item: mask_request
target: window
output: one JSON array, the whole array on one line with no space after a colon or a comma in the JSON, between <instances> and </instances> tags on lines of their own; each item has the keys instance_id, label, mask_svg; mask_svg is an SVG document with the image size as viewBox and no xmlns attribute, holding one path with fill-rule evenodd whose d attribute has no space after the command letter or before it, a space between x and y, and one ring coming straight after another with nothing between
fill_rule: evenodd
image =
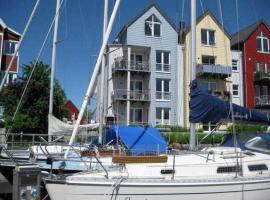
<instances>
[{"instance_id":1,"label":"window","mask_svg":"<svg viewBox=\"0 0 270 200\"><path fill-rule=\"evenodd\" d=\"M232 61L232 70L234 71L238 71L238 60L234 59Z\"/></svg>"},{"instance_id":2,"label":"window","mask_svg":"<svg viewBox=\"0 0 270 200\"><path fill-rule=\"evenodd\" d=\"M256 165L248 165L249 172L250 171L261 171L266 170L267 172L268 168L265 164L258 164Z\"/></svg>"},{"instance_id":3,"label":"window","mask_svg":"<svg viewBox=\"0 0 270 200\"><path fill-rule=\"evenodd\" d=\"M222 167L218 167L217 169L217 173L232 173L238 171L236 172L240 172L242 168L241 166L237 167L238 166L226 166Z\"/></svg>"},{"instance_id":4,"label":"window","mask_svg":"<svg viewBox=\"0 0 270 200\"><path fill-rule=\"evenodd\" d=\"M260 63L256 61L254 63L254 72L259 72L260 70Z\"/></svg>"},{"instance_id":5,"label":"window","mask_svg":"<svg viewBox=\"0 0 270 200\"><path fill-rule=\"evenodd\" d=\"M145 24L145 35L148 36L160 37L161 33L161 23L155 15L151 15L150 17L146 19Z\"/></svg>"},{"instance_id":6,"label":"window","mask_svg":"<svg viewBox=\"0 0 270 200\"><path fill-rule=\"evenodd\" d=\"M135 80L131 80L130 83L130 90L133 91L141 91L142 89L142 81Z\"/></svg>"},{"instance_id":7,"label":"window","mask_svg":"<svg viewBox=\"0 0 270 200\"><path fill-rule=\"evenodd\" d=\"M142 55L139 55L131 54L131 68L136 69L138 69L141 65L142 67L142 59L143 61Z\"/></svg>"},{"instance_id":8,"label":"window","mask_svg":"<svg viewBox=\"0 0 270 200\"><path fill-rule=\"evenodd\" d=\"M14 54L15 53L16 43L7 41L5 41L4 44L4 54Z\"/></svg>"},{"instance_id":9,"label":"window","mask_svg":"<svg viewBox=\"0 0 270 200\"><path fill-rule=\"evenodd\" d=\"M233 84L232 86L233 96L238 96L239 94L239 85L237 84Z\"/></svg>"},{"instance_id":10,"label":"window","mask_svg":"<svg viewBox=\"0 0 270 200\"><path fill-rule=\"evenodd\" d=\"M265 53L269 53L269 39L265 36L263 32L261 32L259 36L258 34L256 41L257 45L257 51L260 52Z\"/></svg>"},{"instance_id":11,"label":"window","mask_svg":"<svg viewBox=\"0 0 270 200\"><path fill-rule=\"evenodd\" d=\"M169 100L171 99L170 90L170 80L168 79L156 79L156 99L161 100Z\"/></svg>"},{"instance_id":12,"label":"window","mask_svg":"<svg viewBox=\"0 0 270 200\"><path fill-rule=\"evenodd\" d=\"M217 83L215 82L205 82L207 83L202 83L206 89L210 92L218 90L217 89Z\"/></svg>"},{"instance_id":13,"label":"window","mask_svg":"<svg viewBox=\"0 0 270 200\"><path fill-rule=\"evenodd\" d=\"M133 123L141 123L143 122L143 118L142 113L143 113L143 109L139 108L131 108L130 111L130 122Z\"/></svg>"},{"instance_id":14,"label":"window","mask_svg":"<svg viewBox=\"0 0 270 200\"><path fill-rule=\"evenodd\" d=\"M215 31L213 30L205 29L201 29L201 44L206 45L214 46L216 42L214 41L216 41L215 38Z\"/></svg>"},{"instance_id":15,"label":"window","mask_svg":"<svg viewBox=\"0 0 270 200\"><path fill-rule=\"evenodd\" d=\"M161 72L170 72L170 52L164 51L156 51L156 71Z\"/></svg>"},{"instance_id":16,"label":"window","mask_svg":"<svg viewBox=\"0 0 270 200\"><path fill-rule=\"evenodd\" d=\"M215 65L215 57L213 56L204 56L203 54L202 59L202 64L209 65Z\"/></svg>"},{"instance_id":17,"label":"window","mask_svg":"<svg viewBox=\"0 0 270 200\"><path fill-rule=\"evenodd\" d=\"M156 108L156 122L157 124L168 125L170 124L170 109L168 108Z\"/></svg>"}]
</instances>

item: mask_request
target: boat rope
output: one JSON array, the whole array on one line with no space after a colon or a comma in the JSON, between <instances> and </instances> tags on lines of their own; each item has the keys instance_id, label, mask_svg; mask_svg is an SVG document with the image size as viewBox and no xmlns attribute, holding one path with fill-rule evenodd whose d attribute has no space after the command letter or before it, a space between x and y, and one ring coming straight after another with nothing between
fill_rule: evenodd
<instances>
[{"instance_id":1,"label":"boat rope","mask_svg":"<svg viewBox=\"0 0 270 200\"><path fill-rule=\"evenodd\" d=\"M121 183L125 180L126 180L126 177L121 177L123 176L119 177L113 185L112 184L113 189L110 199L111 200L113 200L113 196L114 198L115 199L116 199L118 194Z\"/></svg>"},{"instance_id":2,"label":"boat rope","mask_svg":"<svg viewBox=\"0 0 270 200\"><path fill-rule=\"evenodd\" d=\"M7 68L4 76L1 83L0 88L0 90L1 92L4 85L10 70L14 61L19 50L23 40L28 30L34 16L39 5L40 1L41 0L37 0L35 5L29 18L26 25L22 35L19 41L18 45L15 49L15 51L9 64Z\"/></svg>"}]
</instances>

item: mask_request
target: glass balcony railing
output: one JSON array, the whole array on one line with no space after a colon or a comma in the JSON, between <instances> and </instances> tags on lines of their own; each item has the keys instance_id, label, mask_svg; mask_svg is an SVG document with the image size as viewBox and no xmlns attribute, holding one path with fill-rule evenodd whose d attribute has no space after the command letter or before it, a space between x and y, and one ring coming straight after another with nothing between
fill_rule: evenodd
<instances>
[{"instance_id":1,"label":"glass balcony railing","mask_svg":"<svg viewBox=\"0 0 270 200\"><path fill-rule=\"evenodd\" d=\"M269 80L270 80L270 72L258 71L256 72L254 72L254 81Z\"/></svg>"},{"instance_id":2,"label":"glass balcony railing","mask_svg":"<svg viewBox=\"0 0 270 200\"><path fill-rule=\"evenodd\" d=\"M145 62L130 62L130 69L128 69L128 62L127 60L124 60L120 61L114 62L113 70L114 72L119 71L127 70L136 71L146 72L150 72L150 68L149 63Z\"/></svg>"},{"instance_id":3,"label":"glass balcony railing","mask_svg":"<svg viewBox=\"0 0 270 200\"><path fill-rule=\"evenodd\" d=\"M118 89L113 92L113 98L117 100L127 100L144 101L150 101L150 91L148 90L130 90L122 89Z\"/></svg>"},{"instance_id":4,"label":"glass balcony railing","mask_svg":"<svg viewBox=\"0 0 270 200\"><path fill-rule=\"evenodd\" d=\"M263 95L255 97L255 106L270 106L270 95Z\"/></svg>"},{"instance_id":5,"label":"glass balcony railing","mask_svg":"<svg viewBox=\"0 0 270 200\"><path fill-rule=\"evenodd\" d=\"M171 100L171 92L168 92L156 91L156 99L159 100Z\"/></svg>"},{"instance_id":6,"label":"glass balcony railing","mask_svg":"<svg viewBox=\"0 0 270 200\"><path fill-rule=\"evenodd\" d=\"M167 73L171 71L171 68L169 64L156 63L156 71L159 72L166 72Z\"/></svg>"}]
</instances>

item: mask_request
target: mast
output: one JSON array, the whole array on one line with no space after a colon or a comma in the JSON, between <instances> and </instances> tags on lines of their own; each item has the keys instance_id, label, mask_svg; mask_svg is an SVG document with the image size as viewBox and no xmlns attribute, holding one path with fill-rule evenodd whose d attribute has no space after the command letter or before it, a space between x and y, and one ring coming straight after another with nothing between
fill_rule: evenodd
<instances>
[{"instance_id":1,"label":"mast","mask_svg":"<svg viewBox=\"0 0 270 200\"><path fill-rule=\"evenodd\" d=\"M95 65L94 69L86 94L77 119L73 130L72 135L69 142L69 146L66 152L65 153L64 158L67 159L70 148L70 145L72 145L74 141L76 135L78 131L79 125L81 121L86 107L89 101L90 97L92 97L97 79L98 73L99 72L102 59L106 46L107 43L111 32L113 23L115 19L116 14L121 0L116 0L113 10L106 32L105 37L102 44L98 57L97 61Z\"/></svg>"},{"instance_id":2,"label":"mast","mask_svg":"<svg viewBox=\"0 0 270 200\"><path fill-rule=\"evenodd\" d=\"M196 0L191 0L191 53L190 51L191 55L191 81L192 81L196 79ZM196 135L195 131L196 125L195 123L190 123L190 150L195 150L196 146Z\"/></svg>"},{"instance_id":3,"label":"mast","mask_svg":"<svg viewBox=\"0 0 270 200\"><path fill-rule=\"evenodd\" d=\"M99 112L99 134L98 143L101 144L102 144L103 130L104 112L104 88L105 70L106 59L105 55L103 55L101 72L100 79L101 77L100 84L100 95ZM103 40L105 39L106 29L107 29L108 13L108 0L104 0L104 12L103 29ZM107 43L106 44L107 46Z\"/></svg>"},{"instance_id":4,"label":"mast","mask_svg":"<svg viewBox=\"0 0 270 200\"><path fill-rule=\"evenodd\" d=\"M49 108L49 115L52 115L53 113L53 105L54 81L55 70L56 58L56 50L57 40L58 30L59 16L60 0L57 0L56 2L56 6L54 28L53 42L52 51L52 56L51 71L50 88ZM49 141L50 143L52 139L50 133L48 133L49 135Z\"/></svg>"}]
</instances>

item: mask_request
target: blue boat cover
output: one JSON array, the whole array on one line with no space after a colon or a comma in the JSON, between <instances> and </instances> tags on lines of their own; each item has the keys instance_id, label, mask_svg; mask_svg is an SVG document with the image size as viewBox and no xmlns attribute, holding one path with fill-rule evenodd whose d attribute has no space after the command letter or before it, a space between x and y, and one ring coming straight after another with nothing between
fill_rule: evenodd
<instances>
[{"instance_id":1,"label":"blue boat cover","mask_svg":"<svg viewBox=\"0 0 270 200\"><path fill-rule=\"evenodd\" d=\"M226 102L212 95L204 88L198 84L196 80L192 80L190 88L191 89L190 96L190 114L189 119L191 123L200 123L198 122L207 123L217 123L223 119L231 119L230 104L229 102ZM270 124L270 117L265 113L260 112L254 109L250 109L234 104L232 105L233 109L234 115L235 120L253 122L257 123Z\"/></svg>"},{"instance_id":2,"label":"blue boat cover","mask_svg":"<svg viewBox=\"0 0 270 200\"><path fill-rule=\"evenodd\" d=\"M165 140L161 134L156 128L144 127L138 127L118 126L113 126L107 131L106 136L106 143L115 144L116 144L117 138L117 132L119 139L118 137L119 142L125 146L130 154L133 155L143 155L156 154L157 152L161 153L165 153L167 146L167 144Z\"/></svg>"}]
</instances>

